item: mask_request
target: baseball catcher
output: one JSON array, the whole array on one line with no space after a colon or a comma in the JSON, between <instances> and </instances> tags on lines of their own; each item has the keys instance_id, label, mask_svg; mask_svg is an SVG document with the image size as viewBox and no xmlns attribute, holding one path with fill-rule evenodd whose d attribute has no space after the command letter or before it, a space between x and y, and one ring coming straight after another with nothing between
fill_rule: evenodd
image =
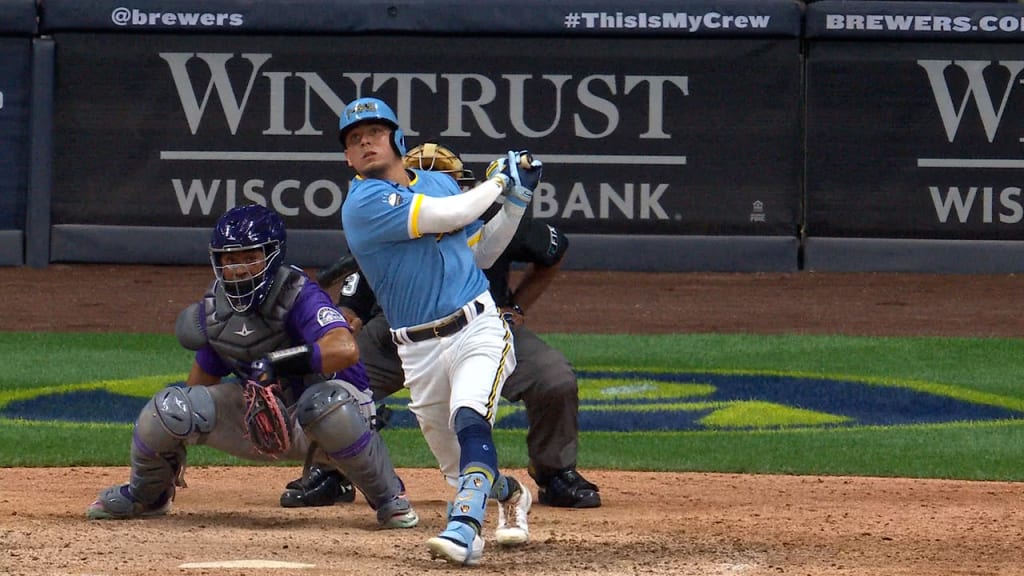
<instances>
[{"instance_id":1,"label":"baseball catcher","mask_svg":"<svg viewBox=\"0 0 1024 576\"><path fill-rule=\"evenodd\" d=\"M196 353L185 387L171 386L157 393L143 408L135 425L130 453L131 481L104 490L86 512L89 519L125 519L166 514L182 481L188 445L204 444L241 458L256 460L277 459L303 461L340 470L363 493L383 528L408 528L416 525L419 518L409 503L383 440L372 426L373 406L368 380L349 326L328 295L297 268L285 265L286 231L279 215L260 205L231 208L217 221L208 250L216 279L201 300L187 307L179 316L175 330L182 345Z\"/></svg>"}]
</instances>

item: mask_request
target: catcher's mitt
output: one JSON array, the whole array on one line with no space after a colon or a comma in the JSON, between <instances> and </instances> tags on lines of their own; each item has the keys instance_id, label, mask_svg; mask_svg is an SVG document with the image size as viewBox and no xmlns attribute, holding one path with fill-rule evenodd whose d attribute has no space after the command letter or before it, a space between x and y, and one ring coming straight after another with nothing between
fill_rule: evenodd
<instances>
[{"instance_id":1,"label":"catcher's mitt","mask_svg":"<svg viewBox=\"0 0 1024 576\"><path fill-rule=\"evenodd\" d=\"M246 407L244 418L248 437L260 453L270 455L280 455L290 448L291 441L286 406L278 394L280 386L277 382L265 386L249 379L244 385L243 393Z\"/></svg>"},{"instance_id":2,"label":"catcher's mitt","mask_svg":"<svg viewBox=\"0 0 1024 576\"><path fill-rule=\"evenodd\" d=\"M475 180L472 171L466 168L458 154L446 147L433 142L427 142L409 150L402 159L406 168L440 172L448 174L461 184L473 184Z\"/></svg>"}]
</instances>

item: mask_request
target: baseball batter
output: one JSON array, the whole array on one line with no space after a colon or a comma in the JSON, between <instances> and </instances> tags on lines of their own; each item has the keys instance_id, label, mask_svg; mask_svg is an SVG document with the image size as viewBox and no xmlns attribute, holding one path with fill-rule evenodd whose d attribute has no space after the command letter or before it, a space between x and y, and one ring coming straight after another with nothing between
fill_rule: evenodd
<instances>
[{"instance_id":1,"label":"baseball batter","mask_svg":"<svg viewBox=\"0 0 1024 576\"><path fill-rule=\"evenodd\" d=\"M132 434L130 482L105 489L85 513L89 519L123 519L166 514L183 479L188 445L203 444L245 459L303 459L314 442L318 461L338 468L351 479L375 511L378 523L385 528L410 528L419 522L405 495L403 484L393 468L385 443L370 425L373 406L367 378L350 328L327 294L298 269L285 265L286 233L281 217L263 206L235 207L220 217L214 229L209 248L216 279L203 299L183 310L175 329L182 346L197 351L185 387L172 386L158 392L142 409Z\"/></svg>"},{"instance_id":2,"label":"baseball batter","mask_svg":"<svg viewBox=\"0 0 1024 576\"><path fill-rule=\"evenodd\" d=\"M526 314L553 279L568 248L568 238L554 226L533 218L527 212L522 218L514 237L494 265L484 271L497 306L513 330L517 366L504 385L501 397L513 402L523 400L528 423L527 444L531 474L538 486L540 503L557 507L587 508L601 506L601 499L597 486L585 479L576 469L579 430L578 413L578 385L572 366L561 352L549 345L526 326ZM356 335L361 357L369 375L375 403L403 389L404 378L400 360L386 319L381 315L374 296L351 255L346 255L321 272L316 279L325 289L339 279L344 279L336 302L358 329ZM301 478L292 482L280 498L283 506L321 506L352 500L352 488L339 472L313 467ZM436 143L427 142L408 151L404 159L405 167L447 173L465 188L475 185L474 177L455 152ZM529 264L515 286L510 283L510 267L513 262Z\"/></svg>"},{"instance_id":3,"label":"baseball batter","mask_svg":"<svg viewBox=\"0 0 1024 576\"><path fill-rule=\"evenodd\" d=\"M451 452L458 453L458 470L442 470L457 486L445 530L427 542L432 555L453 563L472 565L479 563L485 543L481 535L487 499L492 495L500 502L496 541L515 545L528 539L527 515L533 498L528 489L511 477L500 474L492 429L502 385L515 367L512 334L499 315L481 268L491 265L510 240L540 177L541 163L524 161L528 154L512 152L491 164L488 181L463 193L453 179L438 173L405 169L402 158L406 151L403 135L393 110L378 98L360 98L348 104L340 116L339 133L348 165L356 172L341 211L346 240L379 301L396 342L411 400L410 404L428 444L441 463L452 462ZM506 207L470 237L467 229L501 193L507 197Z\"/></svg>"}]
</instances>

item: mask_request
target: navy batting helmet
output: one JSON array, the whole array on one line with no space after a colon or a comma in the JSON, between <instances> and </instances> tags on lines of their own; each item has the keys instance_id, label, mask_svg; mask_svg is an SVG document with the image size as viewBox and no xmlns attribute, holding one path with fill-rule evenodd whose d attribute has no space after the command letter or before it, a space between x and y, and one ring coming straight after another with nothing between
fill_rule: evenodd
<instances>
[{"instance_id":1,"label":"navy batting helmet","mask_svg":"<svg viewBox=\"0 0 1024 576\"><path fill-rule=\"evenodd\" d=\"M390 127L393 132L392 144L399 156L405 156L406 148L403 132L400 128L396 114L386 103L379 99L371 97L357 99L349 103L341 113L339 124L339 139L344 148L346 145L345 138L348 131L357 124L370 121L382 122Z\"/></svg>"},{"instance_id":2,"label":"navy batting helmet","mask_svg":"<svg viewBox=\"0 0 1024 576\"><path fill-rule=\"evenodd\" d=\"M283 221L275 211L260 205L246 205L230 209L219 218L214 228L209 247L210 257L217 279L223 286L229 303L236 312L245 312L261 303L271 288L277 271L283 263L286 252L286 233ZM234 261L228 264L223 263L225 254L259 249L260 253L251 261L242 263ZM230 270L229 274L225 277L225 270Z\"/></svg>"}]
</instances>

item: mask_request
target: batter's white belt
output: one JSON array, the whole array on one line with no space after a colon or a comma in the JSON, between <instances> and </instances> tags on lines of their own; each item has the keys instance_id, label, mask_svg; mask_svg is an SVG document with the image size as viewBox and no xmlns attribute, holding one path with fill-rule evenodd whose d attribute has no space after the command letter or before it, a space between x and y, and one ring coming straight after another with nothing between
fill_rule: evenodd
<instances>
[{"instance_id":1,"label":"batter's white belt","mask_svg":"<svg viewBox=\"0 0 1024 576\"><path fill-rule=\"evenodd\" d=\"M485 305L476 299L454 313L440 320L431 323L400 329L393 331L393 338L398 345L404 341L408 343L424 341L430 339L451 336L463 329L471 320L484 311Z\"/></svg>"}]
</instances>

